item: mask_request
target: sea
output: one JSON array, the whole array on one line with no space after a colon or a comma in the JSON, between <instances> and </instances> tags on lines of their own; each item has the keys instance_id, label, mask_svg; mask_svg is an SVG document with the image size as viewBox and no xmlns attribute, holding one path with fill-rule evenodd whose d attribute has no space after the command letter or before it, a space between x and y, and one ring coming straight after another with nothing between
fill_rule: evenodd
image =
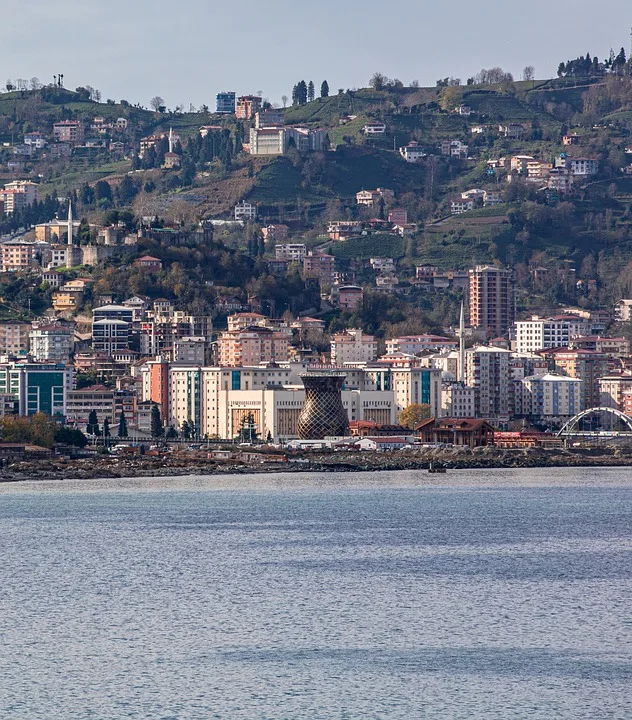
<instances>
[{"instance_id":1,"label":"sea","mask_svg":"<svg viewBox=\"0 0 632 720\"><path fill-rule=\"evenodd\" d=\"M435 476L419 471L152 478L0 484L0 719L5 720L461 720L632 720L632 468L519 470L463 470Z\"/></svg>"}]
</instances>

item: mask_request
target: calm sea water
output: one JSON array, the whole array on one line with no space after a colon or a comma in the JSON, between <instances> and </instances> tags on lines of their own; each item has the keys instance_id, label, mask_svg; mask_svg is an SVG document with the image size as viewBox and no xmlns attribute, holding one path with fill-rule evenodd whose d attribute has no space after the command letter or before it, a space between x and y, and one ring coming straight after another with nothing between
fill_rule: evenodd
<instances>
[{"instance_id":1,"label":"calm sea water","mask_svg":"<svg viewBox=\"0 0 632 720\"><path fill-rule=\"evenodd\" d=\"M632 719L632 470L617 469L504 472L457 472L432 479L421 474L317 475L50 483L0 486L0 719L5 720L70 720L136 718L144 720L267 720L480 719L491 720Z\"/></svg>"}]
</instances>

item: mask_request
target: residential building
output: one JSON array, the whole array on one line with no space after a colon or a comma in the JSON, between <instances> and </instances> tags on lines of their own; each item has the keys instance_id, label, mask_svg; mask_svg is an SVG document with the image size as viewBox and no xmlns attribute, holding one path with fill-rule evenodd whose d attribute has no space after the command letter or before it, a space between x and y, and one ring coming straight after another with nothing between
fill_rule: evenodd
<instances>
[{"instance_id":1,"label":"residential building","mask_svg":"<svg viewBox=\"0 0 632 720\"><path fill-rule=\"evenodd\" d=\"M599 406L600 398L599 380L608 374L608 355L591 350L571 350L563 349L553 349L542 354L549 358L556 370L568 376L582 381L582 408L587 409Z\"/></svg>"},{"instance_id":2,"label":"residential building","mask_svg":"<svg viewBox=\"0 0 632 720\"><path fill-rule=\"evenodd\" d=\"M515 382L516 408L516 415L529 418L532 422L543 423L551 427L559 427L583 409L582 384L581 380L562 375L549 373L545 374L529 376Z\"/></svg>"},{"instance_id":3,"label":"residential building","mask_svg":"<svg viewBox=\"0 0 632 720\"><path fill-rule=\"evenodd\" d=\"M532 156L524 155L517 155L510 158L510 168L511 172L527 176L528 166L529 163L536 160Z\"/></svg>"},{"instance_id":4,"label":"residential building","mask_svg":"<svg viewBox=\"0 0 632 720\"><path fill-rule=\"evenodd\" d=\"M109 357L129 350L131 335L131 324L122 320L112 319L104 319L102 320L94 321L92 325L92 346L95 351L106 353Z\"/></svg>"},{"instance_id":5,"label":"residential building","mask_svg":"<svg viewBox=\"0 0 632 720\"><path fill-rule=\"evenodd\" d=\"M282 110L278 109L268 109L266 110L255 113L255 128L260 129L266 127L284 126L284 114Z\"/></svg>"},{"instance_id":6,"label":"residential building","mask_svg":"<svg viewBox=\"0 0 632 720\"><path fill-rule=\"evenodd\" d=\"M263 101L261 97L256 95L250 95L246 96L240 96L237 100L235 111L236 117L238 119L242 119L249 120L254 118L256 113L261 110Z\"/></svg>"},{"instance_id":7,"label":"residential building","mask_svg":"<svg viewBox=\"0 0 632 720\"><path fill-rule=\"evenodd\" d=\"M620 322L629 322L632 318L632 299L622 299L615 305L615 318Z\"/></svg>"},{"instance_id":8,"label":"residential building","mask_svg":"<svg viewBox=\"0 0 632 720\"><path fill-rule=\"evenodd\" d=\"M174 341L172 357L174 364L181 365L186 365L203 366L205 363L205 353L207 345L207 341L205 337L183 337Z\"/></svg>"},{"instance_id":9,"label":"residential building","mask_svg":"<svg viewBox=\"0 0 632 720\"><path fill-rule=\"evenodd\" d=\"M373 336L364 334L361 329L349 329L344 332L332 335L331 340L331 358L332 364L342 366L346 363L365 363L375 361L377 358L378 342Z\"/></svg>"},{"instance_id":10,"label":"residential building","mask_svg":"<svg viewBox=\"0 0 632 720\"><path fill-rule=\"evenodd\" d=\"M31 132L29 133L25 133L24 138L24 144L29 145L37 149L42 149L46 147L47 143L46 139L41 132Z\"/></svg>"},{"instance_id":11,"label":"residential building","mask_svg":"<svg viewBox=\"0 0 632 720\"><path fill-rule=\"evenodd\" d=\"M133 316L134 312L132 308L125 305L104 305L93 309L93 322L95 322L106 319L111 320L121 320L131 324L133 321Z\"/></svg>"},{"instance_id":12,"label":"residential building","mask_svg":"<svg viewBox=\"0 0 632 720\"><path fill-rule=\"evenodd\" d=\"M471 210L475 209L476 205L476 201L471 198L467 198L457 197L450 200L450 210L452 215L459 215Z\"/></svg>"},{"instance_id":13,"label":"residential building","mask_svg":"<svg viewBox=\"0 0 632 720\"><path fill-rule=\"evenodd\" d=\"M82 122L77 120L65 120L53 124L53 137L57 142L68 143L73 146L84 144L85 136L85 130Z\"/></svg>"},{"instance_id":14,"label":"residential building","mask_svg":"<svg viewBox=\"0 0 632 720\"><path fill-rule=\"evenodd\" d=\"M74 349L74 332L71 326L59 323L51 323L33 326L29 334L30 354L36 362L44 362L67 363Z\"/></svg>"},{"instance_id":15,"label":"residential building","mask_svg":"<svg viewBox=\"0 0 632 720\"><path fill-rule=\"evenodd\" d=\"M3 189L0 189L0 201L3 205L5 215L11 215L17 210L22 210L27 206L34 204L38 199L38 185L30 181L19 180L21 181L13 181L5 184Z\"/></svg>"},{"instance_id":16,"label":"residential building","mask_svg":"<svg viewBox=\"0 0 632 720\"><path fill-rule=\"evenodd\" d=\"M513 323L515 318L515 297L513 279L511 270L490 266L480 265L469 271L469 300L470 326L485 331L489 337L497 337L503 335Z\"/></svg>"},{"instance_id":17,"label":"residential building","mask_svg":"<svg viewBox=\"0 0 632 720\"><path fill-rule=\"evenodd\" d=\"M468 145L458 140L446 140L441 142L440 147L441 153L452 158L461 159L467 159L469 150Z\"/></svg>"},{"instance_id":18,"label":"residential building","mask_svg":"<svg viewBox=\"0 0 632 720\"><path fill-rule=\"evenodd\" d=\"M310 251L305 257L303 261L303 270L306 277L317 277L323 285L330 285L333 279L335 260L333 256L323 253Z\"/></svg>"},{"instance_id":19,"label":"residential building","mask_svg":"<svg viewBox=\"0 0 632 720\"><path fill-rule=\"evenodd\" d=\"M564 319L558 320L554 318L543 318L534 315L529 321L516 321L516 353L529 353L545 349L568 346L570 339L570 323Z\"/></svg>"},{"instance_id":20,"label":"residential building","mask_svg":"<svg viewBox=\"0 0 632 720\"><path fill-rule=\"evenodd\" d=\"M386 124L377 122L375 123L368 123L364 126L362 130L365 135L370 136L375 136L384 135L386 132Z\"/></svg>"},{"instance_id":21,"label":"residential building","mask_svg":"<svg viewBox=\"0 0 632 720\"><path fill-rule=\"evenodd\" d=\"M427 156L427 154L417 142L411 141L405 146L399 148L400 155L409 163L417 163Z\"/></svg>"},{"instance_id":22,"label":"residential building","mask_svg":"<svg viewBox=\"0 0 632 720\"><path fill-rule=\"evenodd\" d=\"M333 221L328 224L328 233L331 240L344 240L361 234L363 230L363 225L361 221L345 220L340 221Z\"/></svg>"},{"instance_id":23,"label":"residential building","mask_svg":"<svg viewBox=\"0 0 632 720\"><path fill-rule=\"evenodd\" d=\"M395 225L404 226L408 224L408 217L407 210L403 208L394 208L389 212L388 217L388 222Z\"/></svg>"},{"instance_id":24,"label":"residential building","mask_svg":"<svg viewBox=\"0 0 632 720\"><path fill-rule=\"evenodd\" d=\"M269 126L271 127L253 128L250 129L250 154L255 155L284 155L287 151L289 138L283 126Z\"/></svg>"},{"instance_id":25,"label":"residential building","mask_svg":"<svg viewBox=\"0 0 632 720\"><path fill-rule=\"evenodd\" d=\"M284 260L290 262L298 262L302 263L307 254L306 245L297 243L287 243L283 244L279 244L275 245L275 256L277 260Z\"/></svg>"},{"instance_id":26,"label":"residential building","mask_svg":"<svg viewBox=\"0 0 632 720\"><path fill-rule=\"evenodd\" d=\"M158 272L162 270L162 262L160 259L147 255L146 255L141 257L134 261L134 265L141 268L145 269L150 272Z\"/></svg>"},{"instance_id":27,"label":"residential building","mask_svg":"<svg viewBox=\"0 0 632 720\"><path fill-rule=\"evenodd\" d=\"M625 412L624 405L624 396L632 392L632 375L626 372L620 372L616 373L610 373L598 379L599 389L599 407L610 407Z\"/></svg>"},{"instance_id":28,"label":"residential building","mask_svg":"<svg viewBox=\"0 0 632 720\"><path fill-rule=\"evenodd\" d=\"M563 146L571 146L580 144L580 136L576 133L571 133L563 136L562 140Z\"/></svg>"},{"instance_id":29,"label":"residential building","mask_svg":"<svg viewBox=\"0 0 632 720\"><path fill-rule=\"evenodd\" d=\"M399 336L386 341L386 350L387 354L403 353L413 355L427 351L436 352L455 350L458 346L458 341L447 337L427 334L421 335Z\"/></svg>"},{"instance_id":30,"label":"residential building","mask_svg":"<svg viewBox=\"0 0 632 720\"><path fill-rule=\"evenodd\" d=\"M216 114L235 114L236 108L236 93L231 91L223 91L216 94Z\"/></svg>"},{"instance_id":31,"label":"residential building","mask_svg":"<svg viewBox=\"0 0 632 720\"><path fill-rule=\"evenodd\" d=\"M356 194L356 200L357 204L366 206L367 207L373 207L377 205L380 200L391 201L394 199L394 194L392 190L384 188L378 188L375 190L368 191L366 190L362 190Z\"/></svg>"},{"instance_id":32,"label":"residential building","mask_svg":"<svg viewBox=\"0 0 632 720\"><path fill-rule=\"evenodd\" d=\"M626 338L620 337L604 337L592 335L578 336L572 338L569 343L569 349L580 349L593 350L599 353L603 353L613 357L624 358L629 356L630 352L630 343Z\"/></svg>"},{"instance_id":33,"label":"residential building","mask_svg":"<svg viewBox=\"0 0 632 720\"><path fill-rule=\"evenodd\" d=\"M377 272L390 274L394 272L395 268L395 262L393 258L379 257L370 258L370 264L373 270Z\"/></svg>"},{"instance_id":34,"label":"residential building","mask_svg":"<svg viewBox=\"0 0 632 720\"><path fill-rule=\"evenodd\" d=\"M277 224L275 225L270 225L263 227L261 231L264 239L267 242L283 243L287 239L289 232L289 227L284 224Z\"/></svg>"},{"instance_id":35,"label":"residential building","mask_svg":"<svg viewBox=\"0 0 632 720\"><path fill-rule=\"evenodd\" d=\"M441 417L456 418L471 418L475 417L475 397L476 393L475 388L466 386L463 383L455 382L444 383L442 387L442 400Z\"/></svg>"},{"instance_id":36,"label":"residential building","mask_svg":"<svg viewBox=\"0 0 632 720\"><path fill-rule=\"evenodd\" d=\"M234 332L244 330L249 327L257 326L262 327L272 327L270 319L263 314L251 312L242 312L227 316L227 328L229 332Z\"/></svg>"},{"instance_id":37,"label":"residential building","mask_svg":"<svg viewBox=\"0 0 632 720\"><path fill-rule=\"evenodd\" d=\"M26 356L29 350L29 333L31 329L31 324L26 322L16 321L5 321L0 323L0 356L8 356L13 357Z\"/></svg>"},{"instance_id":38,"label":"residential building","mask_svg":"<svg viewBox=\"0 0 632 720\"><path fill-rule=\"evenodd\" d=\"M44 413L50 416L65 416L67 395L73 385L73 367L60 364L50 363L42 364L24 361L0 363L0 395L11 395L17 400L19 413L24 416L39 413Z\"/></svg>"},{"instance_id":39,"label":"residential building","mask_svg":"<svg viewBox=\"0 0 632 720\"><path fill-rule=\"evenodd\" d=\"M251 366L266 362L276 362L287 361L288 357L289 338L286 332L278 332L266 327L253 326L240 331L222 333L219 337L218 344L219 362L221 366Z\"/></svg>"},{"instance_id":40,"label":"residential building","mask_svg":"<svg viewBox=\"0 0 632 720\"><path fill-rule=\"evenodd\" d=\"M483 418L499 423L506 423L510 415L510 364L511 352L500 348L479 346L465 351L465 370L466 384L475 389L475 417Z\"/></svg>"},{"instance_id":41,"label":"residential building","mask_svg":"<svg viewBox=\"0 0 632 720\"><path fill-rule=\"evenodd\" d=\"M0 260L2 272L27 272L33 268L40 267L40 263L45 252L49 246L42 243L28 242L21 240L10 240L0 244Z\"/></svg>"},{"instance_id":42,"label":"residential building","mask_svg":"<svg viewBox=\"0 0 632 720\"><path fill-rule=\"evenodd\" d=\"M355 312L358 308L362 306L363 298L363 290L361 286L347 285L345 286L336 286L337 292L336 291L338 305L341 310L348 312Z\"/></svg>"},{"instance_id":43,"label":"residential building","mask_svg":"<svg viewBox=\"0 0 632 720\"><path fill-rule=\"evenodd\" d=\"M251 221L256 219L257 215L257 208L255 204L248 202L244 200L236 205L234 209L234 218L238 221Z\"/></svg>"},{"instance_id":44,"label":"residential building","mask_svg":"<svg viewBox=\"0 0 632 720\"><path fill-rule=\"evenodd\" d=\"M524 136L525 130L524 126L519 123L501 123L498 127L498 131L500 135L506 138L515 140L520 139Z\"/></svg>"}]
</instances>

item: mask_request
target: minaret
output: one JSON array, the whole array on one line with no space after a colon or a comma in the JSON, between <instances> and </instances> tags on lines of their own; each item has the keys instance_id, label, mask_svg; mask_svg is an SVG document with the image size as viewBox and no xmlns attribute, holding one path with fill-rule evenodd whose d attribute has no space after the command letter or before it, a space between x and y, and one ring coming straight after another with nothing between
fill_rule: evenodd
<instances>
[{"instance_id":1,"label":"minaret","mask_svg":"<svg viewBox=\"0 0 632 720\"><path fill-rule=\"evenodd\" d=\"M461 305L459 329L459 381L465 385L465 332L464 309L464 304L462 301Z\"/></svg>"},{"instance_id":2,"label":"minaret","mask_svg":"<svg viewBox=\"0 0 632 720\"><path fill-rule=\"evenodd\" d=\"M169 148L169 152L171 153L175 152L173 150L173 136L172 127L170 127L169 136L168 135Z\"/></svg>"},{"instance_id":3,"label":"minaret","mask_svg":"<svg viewBox=\"0 0 632 720\"><path fill-rule=\"evenodd\" d=\"M71 201L69 201L68 216L67 245L73 245L73 223L72 206Z\"/></svg>"}]
</instances>

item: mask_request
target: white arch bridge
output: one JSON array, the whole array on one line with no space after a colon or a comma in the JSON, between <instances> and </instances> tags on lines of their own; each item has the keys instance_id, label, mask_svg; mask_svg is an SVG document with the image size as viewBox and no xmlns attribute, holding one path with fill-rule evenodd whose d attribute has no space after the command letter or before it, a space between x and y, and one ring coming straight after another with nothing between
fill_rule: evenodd
<instances>
[{"instance_id":1,"label":"white arch bridge","mask_svg":"<svg viewBox=\"0 0 632 720\"><path fill-rule=\"evenodd\" d=\"M587 436L591 437L607 435L609 436L632 435L632 418L617 409L609 407L595 407L580 412L568 421L557 434L558 437L579 436ZM583 419L602 414L609 415L624 425L627 429L622 431L612 430L580 430L579 426Z\"/></svg>"}]
</instances>

